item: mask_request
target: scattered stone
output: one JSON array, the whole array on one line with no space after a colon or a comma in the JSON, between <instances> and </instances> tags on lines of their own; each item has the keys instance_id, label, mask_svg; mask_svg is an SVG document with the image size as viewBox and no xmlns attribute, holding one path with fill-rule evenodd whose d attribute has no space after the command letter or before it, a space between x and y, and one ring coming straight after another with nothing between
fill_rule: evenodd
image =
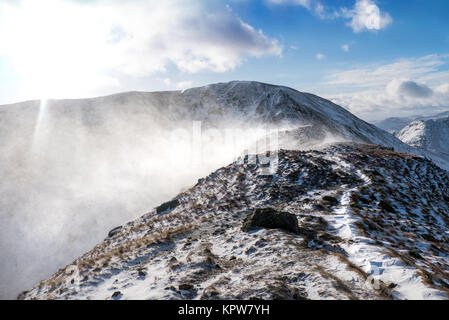
<instances>
[{"instance_id":1,"label":"scattered stone","mask_svg":"<svg viewBox=\"0 0 449 320\"><path fill-rule=\"evenodd\" d=\"M255 246L259 248L263 248L263 247L267 246L267 242L266 240L262 238L263 239L258 240L255 244Z\"/></svg>"},{"instance_id":2,"label":"scattered stone","mask_svg":"<svg viewBox=\"0 0 449 320\"><path fill-rule=\"evenodd\" d=\"M122 297L122 293L120 291L116 291L112 294L112 298L118 300L116 299L120 299Z\"/></svg>"},{"instance_id":3,"label":"scattered stone","mask_svg":"<svg viewBox=\"0 0 449 320\"><path fill-rule=\"evenodd\" d=\"M391 213L396 213L396 211L388 201L382 200L379 203L379 207L384 210Z\"/></svg>"},{"instance_id":4,"label":"scattered stone","mask_svg":"<svg viewBox=\"0 0 449 320\"><path fill-rule=\"evenodd\" d=\"M175 264L169 264L169 266L170 270L174 271L179 269L181 268L181 264L177 263Z\"/></svg>"},{"instance_id":5,"label":"scattered stone","mask_svg":"<svg viewBox=\"0 0 449 320\"><path fill-rule=\"evenodd\" d=\"M175 208L180 204L178 200L176 199L173 200L168 202L166 202L162 204L156 208L156 212L159 214L167 210L170 210Z\"/></svg>"},{"instance_id":6,"label":"scattered stone","mask_svg":"<svg viewBox=\"0 0 449 320\"><path fill-rule=\"evenodd\" d=\"M246 253L244 254L250 255L257 251L257 249L253 246L252 246L244 252Z\"/></svg>"},{"instance_id":7,"label":"scattered stone","mask_svg":"<svg viewBox=\"0 0 449 320\"><path fill-rule=\"evenodd\" d=\"M170 290L175 292L179 292L178 291L175 287L171 286L167 287L165 287L165 290Z\"/></svg>"},{"instance_id":8,"label":"scattered stone","mask_svg":"<svg viewBox=\"0 0 449 320\"><path fill-rule=\"evenodd\" d=\"M417 250L410 250L409 253L410 256L416 259L423 259L423 258Z\"/></svg>"},{"instance_id":9,"label":"scattered stone","mask_svg":"<svg viewBox=\"0 0 449 320\"><path fill-rule=\"evenodd\" d=\"M176 264L178 261L176 257L172 257L169 261L169 263L174 264Z\"/></svg>"},{"instance_id":10,"label":"scattered stone","mask_svg":"<svg viewBox=\"0 0 449 320\"><path fill-rule=\"evenodd\" d=\"M110 231L109 230L108 237L112 237L120 232L122 228L122 226L119 226L115 228Z\"/></svg>"},{"instance_id":11,"label":"scattered stone","mask_svg":"<svg viewBox=\"0 0 449 320\"><path fill-rule=\"evenodd\" d=\"M397 287L398 285L394 283L390 283L388 286L388 289L393 289Z\"/></svg>"},{"instance_id":12,"label":"scattered stone","mask_svg":"<svg viewBox=\"0 0 449 320\"><path fill-rule=\"evenodd\" d=\"M328 196L324 196L322 199L323 201L328 203L329 205L334 206L338 205L339 203L338 199L334 198L336 197Z\"/></svg>"},{"instance_id":13,"label":"scattered stone","mask_svg":"<svg viewBox=\"0 0 449 320\"><path fill-rule=\"evenodd\" d=\"M317 234L317 239L328 242L331 241L339 242L340 239L339 238L324 231L319 231Z\"/></svg>"},{"instance_id":14,"label":"scattered stone","mask_svg":"<svg viewBox=\"0 0 449 320\"><path fill-rule=\"evenodd\" d=\"M138 276L141 277L146 277L147 274L144 270L140 269L138 271Z\"/></svg>"},{"instance_id":15,"label":"scattered stone","mask_svg":"<svg viewBox=\"0 0 449 320\"><path fill-rule=\"evenodd\" d=\"M280 229L285 231L292 232L297 234L299 233L299 229L297 217L295 215L285 212L281 212L277 211L272 208L258 208L253 211L249 216L247 216L243 223L242 231L248 231L253 230L259 228L276 229Z\"/></svg>"},{"instance_id":16,"label":"scattered stone","mask_svg":"<svg viewBox=\"0 0 449 320\"><path fill-rule=\"evenodd\" d=\"M185 284L180 284L178 288L179 288L179 290L189 291L194 289L194 286L192 284L184 283Z\"/></svg>"},{"instance_id":17,"label":"scattered stone","mask_svg":"<svg viewBox=\"0 0 449 320\"><path fill-rule=\"evenodd\" d=\"M311 299L307 298L307 294L305 292L301 291L297 288L293 288L291 289L292 295L293 300L309 300Z\"/></svg>"}]
</instances>

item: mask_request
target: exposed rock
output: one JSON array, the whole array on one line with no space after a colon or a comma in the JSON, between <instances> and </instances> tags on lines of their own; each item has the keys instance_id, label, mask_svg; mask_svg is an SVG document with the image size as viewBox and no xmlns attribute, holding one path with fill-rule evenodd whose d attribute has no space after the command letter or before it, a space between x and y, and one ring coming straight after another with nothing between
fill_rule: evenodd
<instances>
[{"instance_id":1,"label":"exposed rock","mask_svg":"<svg viewBox=\"0 0 449 320\"><path fill-rule=\"evenodd\" d=\"M146 277L147 273L142 269L139 269L138 272L138 276L141 277Z\"/></svg>"},{"instance_id":2,"label":"exposed rock","mask_svg":"<svg viewBox=\"0 0 449 320\"><path fill-rule=\"evenodd\" d=\"M189 291L194 289L194 286L192 284L184 283L185 284L180 284L178 288L179 288L179 290Z\"/></svg>"},{"instance_id":3,"label":"exposed rock","mask_svg":"<svg viewBox=\"0 0 449 320\"><path fill-rule=\"evenodd\" d=\"M122 226L119 226L115 228L110 231L109 230L108 237L112 237L120 232L122 228Z\"/></svg>"},{"instance_id":4,"label":"exposed rock","mask_svg":"<svg viewBox=\"0 0 449 320\"><path fill-rule=\"evenodd\" d=\"M295 215L285 212L281 212L277 211L272 208L262 208L260 209L254 209L253 213L248 216L244 221L242 229L245 231L248 231L259 228L274 229L279 229L298 234L299 230L298 221Z\"/></svg>"},{"instance_id":5,"label":"exposed rock","mask_svg":"<svg viewBox=\"0 0 449 320\"><path fill-rule=\"evenodd\" d=\"M176 199L166 202L162 204L156 208L157 213L159 214L167 210L171 210L175 208L179 205L179 201Z\"/></svg>"},{"instance_id":6,"label":"exposed rock","mask_svg":"<svg viewBox=\"0 0 449 320\"><path fill-rule=\"evenodd\" d=\"M334 197L329 196L325 196L321 199L323 199L323 201L333 206L338 205L339 203L338 199L337 199Z\"/></svg>"},{"instance_id":7,"label":"exposed rock","mask_svg":"<svg viewBox=\"0 0 449 320\"><path fill-rule=\"evenodd\" d=\"M379 203L379 207L384 210L391 213L395 213L396 211L392 206L390 202L385 200L381 200Z\"/></svg>"}]
</instances>

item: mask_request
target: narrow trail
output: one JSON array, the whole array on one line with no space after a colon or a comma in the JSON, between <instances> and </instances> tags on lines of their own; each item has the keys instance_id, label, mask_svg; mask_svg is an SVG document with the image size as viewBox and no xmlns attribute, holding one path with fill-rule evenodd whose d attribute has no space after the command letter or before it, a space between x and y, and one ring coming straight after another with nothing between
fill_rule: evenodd
<instances>
[{"instance_id":1,"label":"narrow trail","mask_svg":"<svg viewBox=\"0 0 449 320\"><path fill-rule=\"evenodd\" d=\"M372 185L371 179L360 170L358 170L341 158L338 163L347 170L354 172L365 183L346 190L341 197L339 206L333 211L333 215L325 217L329 224L335 235L347 241L341 244L341 248L346 252L348 261L358 267L368 275L367 286L371 281L371 287L375 290L382 290L382 285L390 286L391 297L394 299L423 299L431 297L434 299L447 299L447 296L442 292L425 286L417 269L406 265L399 259L391 256L376 241L371 238L363 236L357 228L357 223L363 223L362 219L355 214L351 208L351 195L359 192L362 187L368 187Z\"/></svg>"}]
</instances>

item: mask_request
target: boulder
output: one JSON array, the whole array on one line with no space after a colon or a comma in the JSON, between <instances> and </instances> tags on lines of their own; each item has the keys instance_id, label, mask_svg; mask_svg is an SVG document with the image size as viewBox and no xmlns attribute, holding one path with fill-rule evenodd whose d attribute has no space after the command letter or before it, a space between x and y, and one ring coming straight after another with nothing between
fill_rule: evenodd
<instances>
[{"instance_id":1,"label":"boulder","mask_svg":"<svg viewBox=\"0 0 449 320\"><path fill-rule=\"evenodd\" d=\"M257 208L244 220L242 229L245 231L253 230L258 228L275 229L279 229L298 234L300 230L299 229L297 217L295 215L285 212L281 212L277 211L272 208Z\"/></svg>"},{"instance_id":2,"label":"boulder","mask_svg":"<svg viewBox=\"0 0 449 320\"><path fill-rule=\"evenodd\" d=\"M112 237L117 234L119 233L122 228L122 226L119 226L115 228L110 231L109 230L108 237Z\"/></svg>"},{"instance_id":3,"label":"boulder","mask_svg":"<svg viewBox=\"0 0 449 320\"><path fill-rule=\"evenodd\" d=\"M337 200L335 197L329 196L325 196L321 199L323 199L323 201L333 206L335 206L339 204L338 198Z\"/></svg>"},{"instance_id":4,"label":"boulder","mask_svg":"<svg viewBox=\"0 0 449 320\"><path fill-rule=\"evenodd\" d=\"M176 199L173 200L168 202L166 202L162 204L156 208L157 213L159 214L167 210L170 210L175 208L179 205L179 201Z\"/></svg>"},{"instance_id":5,"label":"boulder","mask_svg":"<svg viewBox=\"0 0 449 320\"><path fill-rule=\"evenodd\" d=\"M379 206L381 209L390 213L396 213L396 210L395 210L390 202L386 200L382 200L379 202Z\"/></svg>"},{"instance_id":6,"label":"boulder","mask_svg":"<svg viewBox=\"0 0 449 320\"><path fill-rule=\"evenodd\" d=\"M178 288L180 289L178 290L189 291L194 289L194 287L192 284L186 283L182 283L184 284L180 284Z\"/></svg>"}]
</instances>

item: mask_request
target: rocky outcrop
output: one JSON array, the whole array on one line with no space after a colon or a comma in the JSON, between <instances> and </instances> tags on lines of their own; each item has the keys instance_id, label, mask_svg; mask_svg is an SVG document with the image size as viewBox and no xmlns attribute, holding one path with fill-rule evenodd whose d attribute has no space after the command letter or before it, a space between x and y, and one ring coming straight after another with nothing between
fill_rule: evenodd
<instances>
[{"instance_id":1,"label":"rocky outcrop","mask_svg":"<svg viewBox=\"0 0 449 320\"><path fill-rule=\"evenodd\" d=\"M299 232L298 221L296 216L292 214L285 212L279 212L271 208L262 208L258 209L255 209L244 221L242 229L245 231L253 230L258 228L277 229L283 230L294 233L298 234Z\"/></svg>"}]
</instances>

